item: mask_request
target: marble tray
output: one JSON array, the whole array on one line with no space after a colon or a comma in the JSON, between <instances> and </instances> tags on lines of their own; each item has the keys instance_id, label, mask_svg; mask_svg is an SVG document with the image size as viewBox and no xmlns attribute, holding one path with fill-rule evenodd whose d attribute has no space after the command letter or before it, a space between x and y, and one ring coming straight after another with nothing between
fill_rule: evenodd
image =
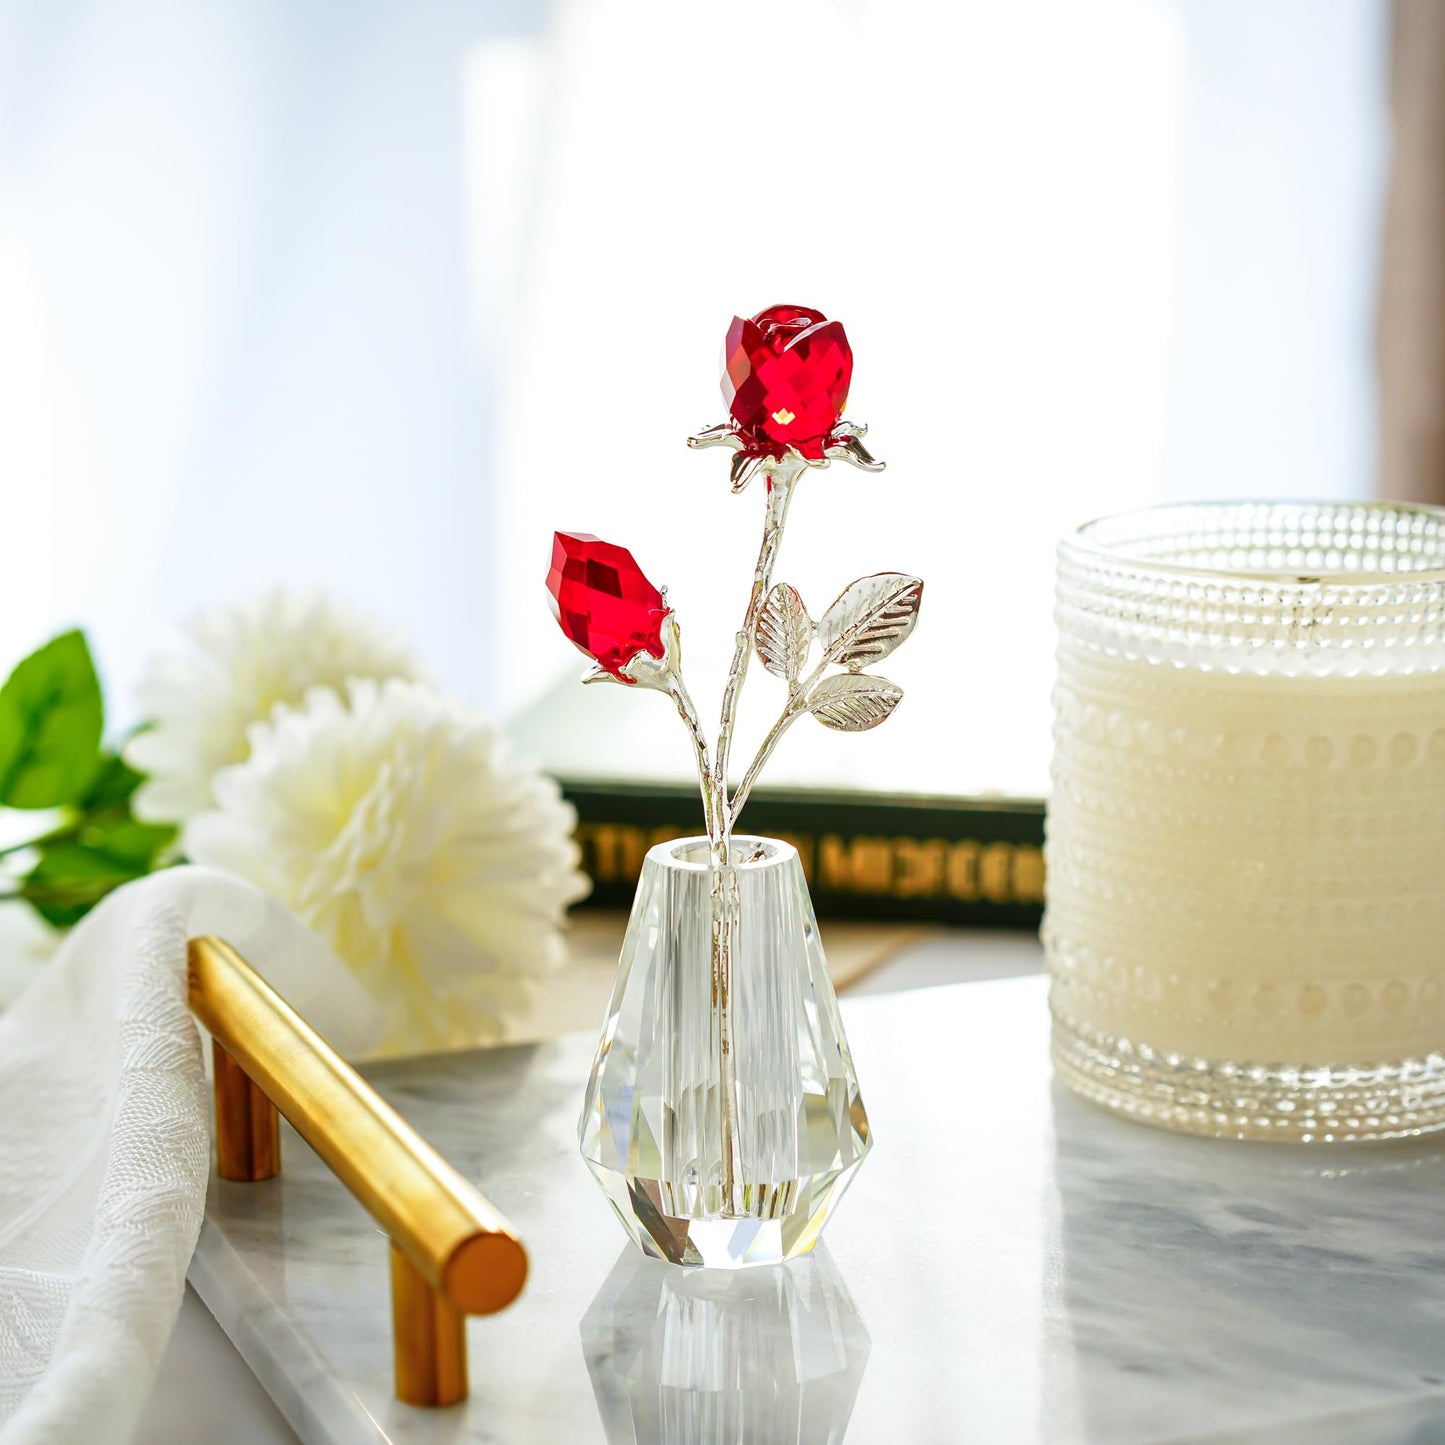
<instances>
[{"instance_id":1,"label":"marble tray","mask_svg":"<svg viewBox=\"0 0 1445 1445\"><path fill-rule=\"evenodd\" d=\"M213 1184L192 1283L305 1441L331 1445L592 1442L879 1442L1267 1442L1271 1445L1385 1445L1445 1440L1445 1147L1420 1144L1333 1149L1229 1144L1172 1137L1100 1114L1050 1084L1044 981L1030 978L855 1000L843 1007L878 1144L815 1257L788 1267L726 1276L686 1273L635 1257L577 1155L573 1128L593 1041L589 1038L372 1068L374 1084L514 1220L533 1254L529 1288L509 1312L469 1324L471 1400L447 1411L418 1411L392 1401L385 1240L295 1136L286 1137L284 1175L260 1186Z\"/></svg>"}]
</instances>

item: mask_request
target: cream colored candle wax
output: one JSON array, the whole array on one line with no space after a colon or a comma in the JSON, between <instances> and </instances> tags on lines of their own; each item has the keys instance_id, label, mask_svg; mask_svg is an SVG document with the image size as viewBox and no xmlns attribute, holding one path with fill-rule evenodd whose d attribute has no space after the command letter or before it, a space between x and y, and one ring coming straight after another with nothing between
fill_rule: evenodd
<instances>
[{"instance_id":1,"label":"cream colored candle wax","mask_svg":"<svg viewBox=\"0 0 1445 1445\"><path fill-rule=\"evenodd\" d=\"M1431 509L1283 505L1171 507L1091 525L1061 548L1054 776L1048 828L1048 946L1057 1067L1065 1080L1091 1098L1152 1123L1243 1138L1358 1138L1402 1135L1445 1125L1445 585L1445 514Z\"/></svg>"}]
</instances>

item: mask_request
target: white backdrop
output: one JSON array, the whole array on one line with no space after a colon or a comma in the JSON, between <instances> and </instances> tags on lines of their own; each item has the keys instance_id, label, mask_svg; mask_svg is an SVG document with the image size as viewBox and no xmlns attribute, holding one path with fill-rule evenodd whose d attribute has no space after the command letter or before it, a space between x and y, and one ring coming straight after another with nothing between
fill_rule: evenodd
<instances>
[{"instance_id":1,"label":"white backdrop","mask_svg":"<svg viewBox=\"0 0 1445 1445\"><path fill-rule=\"evenodd\" d=\"M924 622L890 669L911 694L890 727L868 737L790 737L772 774L941 788L1039 787L1047 749L1050 551L1057 530L1090 514L1159 497L1366 493L1372 461L1371 333L1377 220L1386 149L1384 0L1019 0L737 0L725 7L622 0L327 5L323 0L0 0L0 652L10 657L64 621L86 622L121 699L166 618L271 580L328 585L408 631L449 686L511 715L580 665L548 617L540 585L553 526L592 530L630 546L680 610L693 678L716 677L750 569L762 498L727 496L723 459L683 451L686 431L721 418L716 355L731 313L796 300L844 318L858 356L850 412L891 467L880 483L840 466L804 484L781 566L816 610L852 575L895 567L927 578ZM527 732L553 761L582 734L603 753L688 760L658 704L594 688ZM755 685L754 722L778 701ZM634 734L615 745L599 721Z\"/></svg>"}]
</instances>

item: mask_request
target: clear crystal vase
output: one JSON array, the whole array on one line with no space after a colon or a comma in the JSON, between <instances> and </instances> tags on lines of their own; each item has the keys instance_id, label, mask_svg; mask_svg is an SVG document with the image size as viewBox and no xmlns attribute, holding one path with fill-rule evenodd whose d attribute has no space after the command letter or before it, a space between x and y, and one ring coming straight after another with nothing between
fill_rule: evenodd
<instances>
[{"instance_id":1,"label":"clear crystal vase","mask_svg":"<svg viewBox=\"0 0 1445 1445\"><path fill-rule=\"evenodd\" d=\"M735 836L728 866L713 868L706 837L658 844L646 856L579 1124L580 1151L630 1236L646 1253L678 1264L729 1267L776 1263L809 1251L870 1147L871 1136L798 853L780 840Z\"/></svg>"}]
</instances>

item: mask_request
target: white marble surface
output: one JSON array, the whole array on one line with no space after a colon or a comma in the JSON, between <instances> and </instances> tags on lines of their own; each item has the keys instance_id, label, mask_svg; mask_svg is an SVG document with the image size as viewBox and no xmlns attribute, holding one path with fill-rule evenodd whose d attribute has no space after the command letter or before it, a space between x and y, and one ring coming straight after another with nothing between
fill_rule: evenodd
<instances>
[{"instance_id":1,"label":"white marble surface","mask_svg":"<svg viewBox=\"0 0 1445 1445\"><path fill-rule=\"evenodd\" d=\"M298 1438L192 1288L187 1295L137 1438L146 1445L192 1445L201 1438L209 1445L292 1445ZM1035 936L1015 931L925 929L923 939L909 942L879 967L867 969L865 978L846 985L851 996L1043 972L1043 953ZM834 969L849 963L846 945L840 958L836 925L828 925L829 960ZM0 950L0 957L12 957L17 949ZM859 941L850 934L849 945Z\"/></svg>"},{"instance_id":2,"label":"white marble surface","mask_svg":"<svg viewBox=\"0 0 1445 1445\"><path fill-rule=\"evenodd\" d=\"M133 1439L140 1445L296 1445L297 1436L195 1292L188 1287L154 1387Z\"/></svg>"},{"instance_id":3,"label":"white marble surface","mask_svg":"<svg viewBox=\"0 0 1445 1445\"><path fill-rule=\"evenodd\" d=\"M511 1311L469 1325L472 1400L443 1412L414 1411L391 1400L385 1244L368 1219L292 1136L282 1178L259 1186L216 1185L191 1279L305 1441L398 1442L836 1441L1120 1442L1190 1441L1402 1445L1445 1440L1445 1148L1421 1144L1329 1151L1176 1138L1105 1116L1056 1090L1049 1079L1043 980L1024 978L845 1001L845 1015L878 1143L830 1228L824 1255L779 1271L699 1279L626 1255L622 1233L575 1153L575 1121L591 1039L376 1068L374 1082L514 1219L532 1251L533 1277Z\"/></svg>"}]
</instances>

